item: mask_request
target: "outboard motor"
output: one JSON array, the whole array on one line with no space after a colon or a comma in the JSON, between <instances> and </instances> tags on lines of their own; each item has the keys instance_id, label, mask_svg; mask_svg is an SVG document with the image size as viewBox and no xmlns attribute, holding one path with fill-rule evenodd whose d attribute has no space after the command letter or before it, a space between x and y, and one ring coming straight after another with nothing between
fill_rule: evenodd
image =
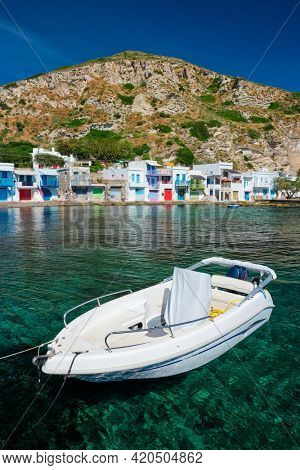
<instances>
[{"instance_id":1,"label":"outboard motor","mask_svg":"<svg viewBox=\"0 0 300 470\"><path fill-rule=\"evenodd\" d=\"M236 279L247 281L248 279L248 272L246 268L241 266L235 265L236 266L232 266L227 272L226 276L229 277Z\"/></svg>"}]
</instances>

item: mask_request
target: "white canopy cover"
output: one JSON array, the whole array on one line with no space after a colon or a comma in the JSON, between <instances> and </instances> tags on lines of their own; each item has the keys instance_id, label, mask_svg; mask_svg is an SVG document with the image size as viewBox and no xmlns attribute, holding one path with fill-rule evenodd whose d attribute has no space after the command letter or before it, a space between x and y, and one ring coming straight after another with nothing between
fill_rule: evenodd
<instances>
[{"instance_id":1,"label":"white canopy cover","mask_svg":"<svg viewBox=\"0 0 300 470\"><path fill-rule=\"evenodd\" d=\"M183 323L202 318L208 316L210 311L212 285L211 284L211 276L204 273L200 273L175 267L174 269L172 287L172 288L165 316L165 320L168 325Z\"/></svg>"}]
</instances>

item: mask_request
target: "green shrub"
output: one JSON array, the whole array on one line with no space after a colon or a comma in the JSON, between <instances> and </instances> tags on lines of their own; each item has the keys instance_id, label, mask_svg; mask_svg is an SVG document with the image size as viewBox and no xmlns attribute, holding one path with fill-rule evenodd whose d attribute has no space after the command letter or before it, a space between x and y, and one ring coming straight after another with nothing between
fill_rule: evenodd
<instances>
[{"instance_id":1,"label":"green shrub","mask_svg":"<svg viewBox=\"0 0 300 470\"><path fill-rule=\"evenodd\" d=\"M226 109L219 111L217 114L224 119L236 122L247 122L247 120L242 114L240 111L231 109Z\"/></svg>"},{"instance_id":2,"label":"green shrub","mask_svg":"<svg viewBox=\"0 0 300 470\"><path fill-rule=\"evenodd\" d=\"M163 75L163 72L161 70L157 69L156 70L155 68L154 73L161 75Z\"/></svg>"},{"instance_id":3,"label":"green shrub","mask_svg":"<svg viewBox=\"0 0 300 470\"><path fill-rule=\"evenodd\" d=\"M150 103L154 109L156 109L157 101L158 101L157 98L152 98L151 102Z\"/></svg>"},{"instance_id":4,"label":"green shrub","mask_svg":"<svg viewBox=\"0 0 300 470\"><path fill-rule=\"evenodd\" d=\"M272 110L276 110L280 108L281 107L280 103L275 101L276 102L271 102L268 108L268 109Z\"/></svg>"},{"instance_id":5,"label":"green shrub","mask_svg":"<svg viewBox=\"0 0 300 470\"><path fill-rule=\"evenodd\" d=\"M273 125L269 123L270 124L265 125L263 128L263 130L267 132L270 131L274 130L275 129Z\"/></svg>"},{"instance_id":6,"label":"green shrub","mask_svg":"<svg viewBox=\"0 0 300 470\"><path fill-rule=\"evenodd\" d=\"M150 152L151 148L149 145L144 143L145 144L143 144L139 146L134 147L134 151L135 155L141 156Z\"/></svg>"},{"instance_id":7,"label":"green shrub","mask_svg":"<svg viewBox=\"0 0 300 470\"><path fill-rule=\"evenodd\" d=\"M18 131L18 132L22 133L25 126L25 124L19 121L16 121L16 127Z\"/></svg>"},{"instance_id":8,"label":"green shrub","mask_svg":"<svg viewBox=\"0 0 300 470\"><path fill-rule=\"evenodd\" d=\"M251 162L247 162L247 168L250 169L254 169L254 167L252 163Z\"/></svg>"},{"instance_id":9,"label":"green shrub","mask_svg":"<svg viewBox=\"0 0 300 470\"><path fill-rule=\"evenodd\" d=\"M256 140L260 138L260 133L253 129L249 129L251 130L248 130L248 134L251 139Z\"/></svg>"},{"instance_id":10,"label":"green shrub","mask_svg":"<svg viewBox=\"0 0 300 470\"><path fill-rule=\"evenodd\" d=\"M172 132L172 128L166 125L160 124L159 124L153 128L159 132L159 133L163 133L163 134Z\"/></svg>"},{"instance_id":11,"label":"green shrub","mask_svg":"<svg viewBox=\"0 0 300 470\"><path fill-rule=\"evenodd\" d=\"M186 123L181 127L185 128L189 128L191 136L192 136L202 141L207 141L211 136L207 128L207 126L205 122L201 121L191 121Z\"/></svg>"},{"instance_id":12,"label":"green shrub","mask_svg":"<svg viewBox=\"0 0 300 470\"><path fill-rule=\"evenodd\" d=\"M189 148L185 146L186 147L180 147L176 152L176 161L175 159L176 164L178 164L190 166L194 163L195 158L193 153L192 152Z\"/></svg>"},{"instance_id":13,"label":"green shrub","mask_svg":"<svg viewBox=\"0 0 300 470\"><path fill-rule=\"evenodd\" d=\"M185 89L180 83L178 87L179 89L179 91L184 92L185 90Z\"/></svg>"},{"instance_id":14,"label":"green shrub","mask_svg":"<svg viewBox=\"0 0 300 470\"><path fill-rule=\"evenodd\" d=\"M127 96L128 95L123 95L119 93L117 95L118 97L124 105L129 105L127 106L131 105L130 106L132 105L134 100L134 96L129 95Z\"/></svg>"},{"instance_id":15,"label":"green shrub","mask_svg":"<svg viewBox=\"0 0 300 470\"><path fill-rule=\"evenodd\" d=\"M80 127L80 126L84 125L87 121L86 119L82 118L76 118L78 119L69 120L66 122L66 126L72 128Z\"/></svg>"},{"instance_id":16,"label":"green shrub","mask_svg":"<svg viewBox=\"0 0 300 470\"><path fill-rule=\"evenodd\" d=\"M7 104L2 101L0 101L0 109L5 110L9 110L11 109Z\"/></svg>"},{"instance_id":17,"label":"green shrub","mask_svg":"<svg viewBox=\"0 0 300 470\"><path fill-rule=\"evenodd\" d=\"M4 85L3 86L3 87L8 89L10 88L14 88L18 86L16 82L12 82L8 83Z\"/></svg>"},{"instance_id":18,"label":"green shrub","mask_svg":"<svg viewBox=\"0 0 300 470\"><path fill-rule=\"evenodd\" d=\"M253 123L267 123L271 120L268 118L254 115L249 118L249 120Z\"/></svg>"},{"instance_id":19,"label":"green shrub","mask_svg":"<svg viewBox=\"0 0 300 470\"><path fill-rule=\"evenodd\" d=\"M77 138L62 140L57 142L57 148L60 153L67 154L71 153L81 159L94 161L97 160L105 162L116 162L119 160L125 159L129 160L134 157L134 152L131 143L122 136L124 135L108 130L103 130L91 129L87 135L78 139Z\"/></svg>"},{"instance_id":20,"label":"green shrub","mask_svg":"<svg viewBox=\"0 0 300 470\"><path fill-rule=\"evenodd\" d=\"M23 106L27 105L26 104L26 103L25 99L21 98L19 101L19 104Z\"/></svg>"},{"instance_id":21,"label":"green shrub","mask_svg":"<svg viewBox=\"0 0 300 470\"><path fill-rule=\"evenodd\" d=\"M122 135L111 130L105 130L91 129L87 135L85 137L86 139L91 140L101 140L103 139L120 140L123 138Z\"/></svg>"},{"instance_id":22,"label":"green shrub","mask_svg":"<svg viewBox=\"0 0 300 470\"><path fill-rule=\"evenodd\" d=\"M115 113L114 116L115 119L120 119L121 118L121 114L119 113Z\"/></svg>"},{"instance_id":23,"label":"green shrub","mask_svg":"<svg viewBox=\"0 0 300 470\"><path fill-rule=\"evenodd\" d=\"M209 87L208 85L208 90L213 93L214 93L218 92L221 85L221 81L220 77L215 77L212 81L211 85Z\"/></svg>"},{"instance_id":24,"label":"green shrub","mask_svg":"<svg viewBox=\"0 0 300 470\"><path fill-rule=\"evenodd\" d=\"M200 101L204 103L214 103L216 99L215 96L214 96L210 94L204 94L199 97Z\"/></svg>"},{"instance_id":25,"label":"green shrub","mask_svg":"<svg viewBox=\"0 0 300 470\"><path fill-rule=\"evenodd\" d=\"M300 113L300 105L295 105L291 106L291 107L284 110L284 113L288 115L291 115Z\"/></svg>"},{"instance_id":26,"label":"green shrub","mask_svg":"<svg viewBox=\"0 0 300 470\"><path fill-rule=\"evenodd\" d=\"M169 115L163 112L161 112L160 111L159 116L163 118L166 118L171 117Z\"/></svg>"},{"instance_id":27,"label":"green shrub","mask_svg":"<svg viewBox=\"0 0 300 470\"><path fill-rule=\"evenodd\" d=\"M293 98L300 99L300 92L292 92L291 95Z\"/></svg>"},{"instance_id":28,"label":"green shrub","mask_svg":"<svg viewBox=\"0 0 300 470\"><path fill-rule=\"evenodd\" d=\"M206 123L207 127L211 128L214 127L221 127L222 125L223 124L219 121L215 119L212 119L210 120Z\"/></svg>"},{"instance_id":29,"label":"green shrub","mask_svg":"<svg viewBox=\"0 0 300 470\"><path fill-rule=\"evenodd\" d=\"M226 106L225 107L234 105L234 102L231 100L227 100L223 102L222 105L222 106Z\"/></svg>"},{"instance_id":30,"label":"green shrub","mask_svg":"<svg viewBox=\"0 0 300 470\"><path fill-rule=\"evenodd\" d=\"M32 167L32 158L31 153L33 149L33 144L27 141L12 141L8 143L0 143L0 162L13 163L18 167Z\"/></svg>"},{"instance_id":31,"label":"green shrub","mask_svg":"<svg viewBox=\"0 0 300 470\"><path fill-rule=\"evenodd\" d=\"M132 91L135 87L133 84L129 83L125 83L124 85L123 83L123 88L127 90Z\"/></svg>"},{"instance_id":32,"label":"green shrub","mask_svg":"<svg viewBox=\"0 0 300 470\"><path fill-rule=\"evenodd\" d=\"M51 155L47 154L38 154L35 158L36 161L41 165L45 167L58 166L63 167L64 165L64 159L58 156Z\"/></svg>"}]
</instances>

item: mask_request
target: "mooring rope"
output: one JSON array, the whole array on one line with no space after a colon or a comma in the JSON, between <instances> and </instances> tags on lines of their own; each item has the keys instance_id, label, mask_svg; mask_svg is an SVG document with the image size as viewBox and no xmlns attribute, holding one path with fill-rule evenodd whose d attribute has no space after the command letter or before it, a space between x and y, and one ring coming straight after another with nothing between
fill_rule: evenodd
<instances>
[{"instance_id":1,"label":"mooring rope","mask_svg":"<svg viewBox=\"0 0 300 470\"><path fill-rule=\"evenodd\" d=\"M33 430L34 429L40 424L50 411L54 405L58 398L66 382L70 375L74 362L78 355L82 354L82 352L78 352L74 353L74 356L70 365L69 369L67 373L64 377L64 379L58 391L47 410L32 427L31 429Z\"/></svg>"},{"instance_id":2,"label":"mooring rope","mask_svg":"<svg viewBox=\"0 0 300 470\"><path fill-rule=\"evenodd\" d=\"M8 358L22 354L32 350L40 348L52 342L54 340L50 340L50 341L43 343L42 343L38 345L24 350L1 357L0 356L0 361L5 360L3 359L8 359Z\"/></svg>"}]
</instances>

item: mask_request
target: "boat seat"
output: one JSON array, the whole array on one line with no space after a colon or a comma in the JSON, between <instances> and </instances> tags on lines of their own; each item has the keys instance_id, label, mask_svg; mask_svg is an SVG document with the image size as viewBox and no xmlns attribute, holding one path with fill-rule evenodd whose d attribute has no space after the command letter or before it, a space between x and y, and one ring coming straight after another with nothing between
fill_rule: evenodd
<instances>
[{"instance_id":1,"label":"boat seat","mask_svg":"<svg viewBox=\"0 0 300 470\"><path fill-rule=\"evenodd\" d=\"M225 276L217 275L213 275L212 278L212 287L224 289L231 291L240 293L244 294L248 294L252 292L254 288L253 284L251 282L237 279Z\"/></svg>"},{"instance_id":2,"label":"boat seat","mask_svg":"<svg viewBox=\"0 0 300 470\"><path fill-rule=\"evenodd\" d=\"M244 298L244 296L242 295L235 294L217 289L218 288L213 288L212 291L212 299L211 306L214 308L222 309L223 310L227 307L230 302L241 300L241 302Z\"/></svg>"}]
</instances>

